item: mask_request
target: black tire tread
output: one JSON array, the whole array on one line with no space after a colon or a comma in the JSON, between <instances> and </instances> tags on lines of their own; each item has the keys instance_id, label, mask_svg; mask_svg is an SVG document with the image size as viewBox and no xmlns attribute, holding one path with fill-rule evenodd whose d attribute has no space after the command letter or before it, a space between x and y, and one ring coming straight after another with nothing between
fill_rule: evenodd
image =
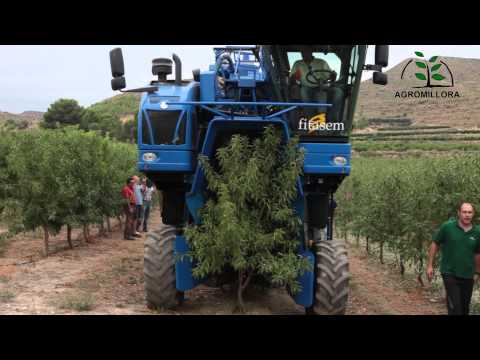
<instances>
[{"instance_id":1,"label":"black tire tread","mask_svg":"<svg viewBox=\"0 0 480 360\"><path fill-rule=\"evenodd\" d=\"M310 312L319 315L341 315L345 314L348 300L348 289L350 276L347 252L344 243L332 240L322 240L317 243L316 248L316 277L316 287L315 302Z\"/></svg>"},{"instance_id":2,"label":"black tire tread","mask_svg":"<svg viewBox=\"0 0 480 360\"><path fill-rule=\"evenodd\" d=\"M151 309L172 309L180 304L180 293L176 288L175 264L174 251L174 244L176 233L176 227L167 225L162 225L159 229L149 232L144 245L144 269L145 291L147 306Z\"/></svg>"}]
</instances>

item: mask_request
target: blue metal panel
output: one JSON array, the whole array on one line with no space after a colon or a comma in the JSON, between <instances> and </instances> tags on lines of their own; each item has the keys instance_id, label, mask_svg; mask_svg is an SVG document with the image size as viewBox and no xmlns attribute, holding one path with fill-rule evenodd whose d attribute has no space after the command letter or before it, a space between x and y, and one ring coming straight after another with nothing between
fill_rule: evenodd
<instances>
[{"instance_id":1,"label":"blue metal panel","mask_svg":"<svg viewBox=\"0 0 480 360\"><path fill-rule=\"evenodd\" d=\"M215 99L215 85L216 75L214 71L210 71L206 72L202 72L200 75L200 83L201 101L214 101Z\"/></svg>"},{"instance_id":2,"label":"blue metal panel","mask_svg":"<svg viewBox=\"0 0 480 360\"><path fill-rule=\"evenodd\" d=\"M172 150L166 150L150 149L148 148L139 150L139 154L138 167L139 171L148 171L171 172L193 172L195 163L192 151ZM154 153L158 158L154 161L146 162L143 159L143 153Z\"/></svg>"},{"instance_id":3,"label":"blue metal panel","mask_svg":"<svg viewBox=\"0 0 480 360\"><path fill-rule=\"evenodd\" d=\"M304 162L304 174L349 174L351 169L350 161L351 161L351 144L311 143L301 143L298 145L306 150ZM337 156L343 156L347 161L346 165L338 165L334 164L333 159Z\"/></svg>"},{"instance_id":4,"label":"blue metal panel","mask_svg":"<svg viewBox=\"0 0 480 360\"><path fill-rule=\"evenodd\" d=\"M176 286L177 290L181 291L185 291L190 290L200 284L203 279L194 279L192 272L193 264L191 258L187 255L186 255L189 251L189 247L185 237L183 236L177 235L175 241L174 253L176 260L175 264L176 282Z\"/></svg>"},{"instance_id":5,"label":"blue metal panel","mask_svg":"<svg viewBox=\"0 0 480 360\"><path fill-rule=\"evenodd\" d=\"M302 290L293 297L294 301L298 304L305 307L312 307L314 299L315 283L315 275L314 271L309 271L300 276L297 280L300 284ZM301 252L300 255L307 258L312 265L312 270L315 265L315 256L311 251L307 250L308 251Z\"/></svg>"}]
</instances>

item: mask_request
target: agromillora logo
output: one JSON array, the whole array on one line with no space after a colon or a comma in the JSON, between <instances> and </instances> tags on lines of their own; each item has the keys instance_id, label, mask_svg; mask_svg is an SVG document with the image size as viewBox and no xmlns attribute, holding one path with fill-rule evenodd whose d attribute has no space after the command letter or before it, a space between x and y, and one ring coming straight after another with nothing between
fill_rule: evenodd
<instances>
[{"instance_id":1,"label":"agromillora logo","mask_svg":"<svg viewBox=\"0 0 480 360\"><path fill-rule=\"evenodd\" d=\"M439 56L433 56L429 59L426 58L423 53L419 51L415 51L415 55L419 58L409 60L402 70L401 75L401 80L404 80L405 76L413 73L416 79L422 81L424 85L416 86L412 86L413 89L425 89L423 90L410 90L396 91L394 96L397 98L460 98L460 93L449 88L454 88L454 77L452 72L447 63L441 60ZM446 88L444 89L436 89L438 88Z\"/></svg>"}]
</instances>

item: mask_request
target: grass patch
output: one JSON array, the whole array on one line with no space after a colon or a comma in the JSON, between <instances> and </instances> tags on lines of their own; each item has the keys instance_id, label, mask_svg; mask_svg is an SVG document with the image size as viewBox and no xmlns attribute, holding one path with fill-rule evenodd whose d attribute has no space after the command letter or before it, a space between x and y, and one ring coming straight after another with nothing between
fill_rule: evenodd
<instances>
[{"instance_id":1,"label":"grass patch","mask_svg":"<svg viewBox=\"0 0 480 360\"><path fill-rule=\"evenodd\" d=\"M59 301L58 308L66 310L73 310L81 312L82 311L88 311L92 310L95 306L95 299L93 295L89 293L83 292L75 293L68 294L63 298Z\"/></svg>"},{"instance_id":2,"label":"grass patch","mask_svg":"<svg viewBox=\"0 0 480 360\"><path fill-rule=\"evenodd\" d=\"M1 290L0 291L0 303L7 303L12 301L15 297L15 293L12 291L8 289L3 289Z\"/></svg>"}]
</instances>

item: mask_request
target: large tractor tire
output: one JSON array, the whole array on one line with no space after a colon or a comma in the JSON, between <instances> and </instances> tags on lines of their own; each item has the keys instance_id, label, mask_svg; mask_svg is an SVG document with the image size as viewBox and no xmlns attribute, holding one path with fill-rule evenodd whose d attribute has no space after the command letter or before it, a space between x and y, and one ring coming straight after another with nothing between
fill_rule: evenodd
<instances>
[{"instance_id":1,"label":"large tractor tire","mask_svg":"<svg viewBox=\"0 0 480 360\"><path fill-rule=\"evenodd\" d=\"M148 308L153 309L171 309L181 304L183 300L183 293L176 289L175 261L174 254L174 243L176 235L176 230L175 226L163 225L159 229L148 233L144 246L144 270L145 284L146 300Z\"/></svg>"},{"instance_id":2,"label":"large tractor tire","mask_svg":"<svg viewBox=\"0 0 480 360\"><path fill-rule=\"evenodd\" d=\"M316 248L316 290L314 304L311 308L307 309L307 313L319 315L344 315L347 307L350 274L347 253L344 243L332 240L322 240L317 243Z\"/></svg>"}]
</instances>

